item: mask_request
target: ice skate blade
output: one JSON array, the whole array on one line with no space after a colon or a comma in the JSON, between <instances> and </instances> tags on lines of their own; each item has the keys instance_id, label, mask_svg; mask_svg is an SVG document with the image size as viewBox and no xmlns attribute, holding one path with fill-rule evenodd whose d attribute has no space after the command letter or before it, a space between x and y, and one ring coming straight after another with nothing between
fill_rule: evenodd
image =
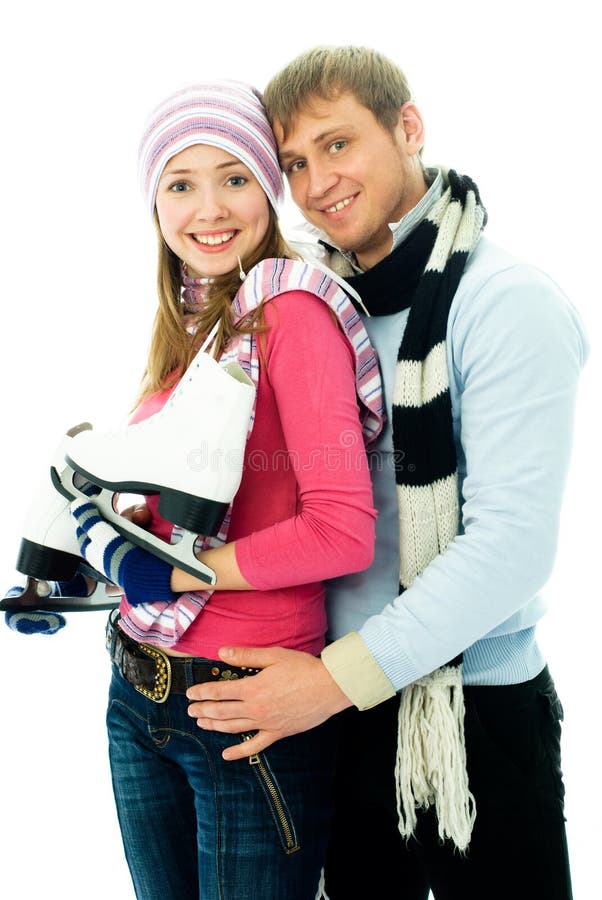
<instances>
[{"instance_id":1,"label":"ice skate blade","mask_svg":"<svg viewBox=\"0 0 602 900\"><path fill-rule=\"evenodd\" d=\"M7 612L32 611L34 610L63 613L109 610L118 606L121 600L121 594L108 595L104 584L98 583L92 593L86 597L71 597L67 596L57 597L45 596L37 591L37 586L40 579L28 577L24 591L18 596L5 597L0 602L0 611Z\"/></svg>"},{"instance_id":2,"label":"ice skate blade","mask_svg":"<svg viewBox=\"0 0 602 900\"><path fill-rule=\"evenodd\" d=\"M94 484L116 493L151 495L159 495L159 513L167 520L187 530L193 531L197 535L209 536L217 534L229 507L229 503L201 497L163 486L131 480L118 482L112 482L101 478L85 470L67 454L65 458L66 464L80 476Z\"/></svg>"},{"instance_id":3,"label":"ice skate blade","mask_svg":"<svg viewBox=\"0 0 602 900\"><path fill-rule=\"evenodd\" d=\"M67 581L74 577L77 571L81 558L65 551L57 550L23 538L21 542L15 569L21 573L39 580Z\"/></svg>"},{"instance_id":4,"label":"ice skate blade","mask_svg":"<svg viewBox=\"0 0 602 900\"><path fill-rule=\"evenodd\" d=\"M122 536L136 545L144 549L176 568L180 569L210 585L216 584L216 576L214 571L197 559L193 550L198 534L186 530L181 540L176 544L168 544L140 526L123 517L113 507L113 492L103 488L100 493L93 496L84 493L76 487L73 480L77 473L68 466L59 475L55 468L51 470L52 481L59 492L71 499L83 499L94 504L103 518L111 524Z\"/></svg>"}]
</instances>

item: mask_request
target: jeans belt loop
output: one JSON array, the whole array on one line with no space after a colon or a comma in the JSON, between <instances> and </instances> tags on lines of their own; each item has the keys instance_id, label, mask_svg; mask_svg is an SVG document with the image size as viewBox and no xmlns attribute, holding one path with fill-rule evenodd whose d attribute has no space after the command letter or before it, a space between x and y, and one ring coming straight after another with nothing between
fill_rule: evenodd
<instances>
[{"instance_id":1,"label":"jeans belt loop","mask_svg":"<svg viewBox=\"0 0 602 900\"><path fill-rule=\"evenodd\" d=\"M105 640L106 648L109 653L111 660L115 656L116 644L118 637L118 632L116 622L119 617L119 609L112 609L107 620L105 631Z\"/></svg>"}]
</instances>

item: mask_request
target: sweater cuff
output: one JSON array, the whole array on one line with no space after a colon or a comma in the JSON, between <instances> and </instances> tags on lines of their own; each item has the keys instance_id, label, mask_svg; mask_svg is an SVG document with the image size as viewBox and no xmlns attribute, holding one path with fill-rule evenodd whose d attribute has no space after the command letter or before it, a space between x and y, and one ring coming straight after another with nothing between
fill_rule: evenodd
<instances>
[{"instance_id":1,"label":"sweater cuff","mask_svg":"<svg viewBox=\"0 0 602 900\"><path fill-rule=\"evenodd\" d=\"M121 566L121 578L128 603L134 606L146 602L162 601L171 602L178 598L179 594L172 591L170 584L171 580L172 566L150 553L138 547L134 547L125 557Z\"/></svg>"},{"instance_id":2,"label":"sweater cuff","mask_svg":"<svg viewBox=\"0 0 602 900\"><path fill-rule=\"evenodd\" d=\"M321 654L322 661L339 687L358 709L363 710L370 708L394 696L396 692L392 684L369 651L366 645L358 633L354 631L349 633L326 647Z\"/></svg>"}]
</instances>

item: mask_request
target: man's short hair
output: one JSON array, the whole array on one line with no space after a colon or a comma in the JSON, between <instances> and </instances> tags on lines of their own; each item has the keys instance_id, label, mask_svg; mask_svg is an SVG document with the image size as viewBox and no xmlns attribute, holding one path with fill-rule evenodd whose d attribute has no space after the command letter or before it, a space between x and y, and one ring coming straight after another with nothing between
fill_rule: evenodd
<instances>
[{"instance_id":1,"label":"man's short hair","mask_svg":"<svg viewBox=\"0 0 602 900\"><path fill-rule=\"evenodd\" d=\"M370 48L351 46L318 46L299 55L270 80L263 94L263 100L271 122L278 120L286 136L297 113L310 107L313 98L332 100L345 93L352 93L361 104L371 111L383 127L392 133L398 122L400 106L412 99L406 77L399 67L382 54Z\"/></svg>"}]
</instances>

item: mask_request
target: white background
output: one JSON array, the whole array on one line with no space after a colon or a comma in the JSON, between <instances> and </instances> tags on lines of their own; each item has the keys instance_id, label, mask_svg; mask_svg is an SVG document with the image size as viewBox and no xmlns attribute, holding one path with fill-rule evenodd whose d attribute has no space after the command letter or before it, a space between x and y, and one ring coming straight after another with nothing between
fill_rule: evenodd
<instances>
[{"instance_id":1,"label":"white background","mask_svg":"<svg viewBox=\"0 0 602 900\"><path fill-rule=\"evenodd\" d=\"M84 418L101 427L124 417L132 403L145 356L155 302L155 239L136 186L136 149L146 112L169 91L196 79L232 76L264 87L271 74L299 52L318 43L363 43L385 52L406 70L427 125L426 162L447 164L475 178L489 212L488 236L548 271L565 290L584 317L592 343L592 355L583 375L571 473L568 481L556 568L545 590L550 609L539 632L565 707L564 748L568 827L576 900L599 897L598 858L602 841L599 732L600 580L599 400L600 378L600 89L599 48L592 3L518 2L351 3L188 3L181 0L88 4L35 2L5 5L0 22L0 152L2 460L1 586L12 585L23 512L62 432ZM133 896L121 849L108 776L104 716L108 666L103 647L104 613L70 615L67 628L53 638L16 636L0 623L0 793L0 893L4 898L127 899Z\"/></svg>"}]
</instances>

